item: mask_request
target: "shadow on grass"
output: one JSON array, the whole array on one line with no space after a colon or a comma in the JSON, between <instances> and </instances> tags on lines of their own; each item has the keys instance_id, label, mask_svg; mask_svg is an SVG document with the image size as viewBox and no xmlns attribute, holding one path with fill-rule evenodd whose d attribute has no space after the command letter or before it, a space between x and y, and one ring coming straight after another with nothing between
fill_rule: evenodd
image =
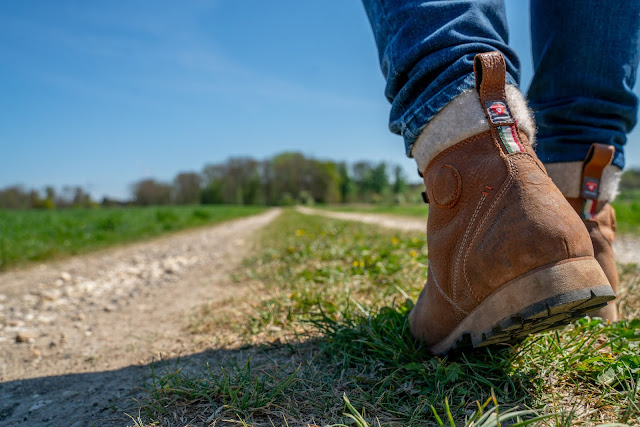
<instances>
[{"instance_id":1,"label":"shadow on grass","mask_svg":"<svg viewBox=\"0 0 640 427\"><path fill-rule=\"evenodd\" d=\"M228 364L235 360L248 359L250 353L257 353L259 349L229 350L214 349L178 358L172 358L144 365L135 365L115 370L96 372L68 374L11 381L0 383L0 425L5 426L21 425L30 426L113 426L134 425L133 420L127 414L137 419L142 402L149 398L148 386L153 385L157 374L163 375L167 372L174 372L180 366L184 374L199 372L207 362L212 363Z\"/></svg>"},{"instance_id":2,"label":"shadow on grass","mask_svg":"<svg viewBox=\"0 0 640 427\"><path fill-rule=\"evenodd\" d=\"M349 423L343 395L347 397L364 419L373 424L394 425L436 424L431 405L444 417L446 400L455 419L459 420L467 416L494 393L498 401L509 406L528 404L522 385L530 379L513 369L512 360L518 355L509 349L479 351L448 360L431 357L407 332L407 305L398 309L384 308L376 315L336 322L320 314L313 322L321 331L320 336L287 343L277 342L231 350L217 349L140 366L133 366L111 371L62 375L13 381L0 384L0 425L45 425L49 426L88 425L112 426L133 425L138 418L143 421L152 420L163 425L210 425L214 420L218 426L237 424L241 420L258 425L292 425Z\"/></svg>"}]
</instances>

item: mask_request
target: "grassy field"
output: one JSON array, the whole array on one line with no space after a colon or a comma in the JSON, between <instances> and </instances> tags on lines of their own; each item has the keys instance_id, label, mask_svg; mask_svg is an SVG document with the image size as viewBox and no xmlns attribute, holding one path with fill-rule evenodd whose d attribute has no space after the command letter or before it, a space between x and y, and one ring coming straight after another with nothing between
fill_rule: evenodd
<instances>
[{"instance_id":1,"label":"grassy field","mask_svg":"<svg viewBox=\"0 0 640 427\"><path fill-rule=\"evenodd\" d=\"M428 205L424 204L408 205L376 205L357 204L353 205L342 205L318 206L318 208L336 211L377 213L399 215L412 216L426 218L428 213ZM621 198L613 203L616 212L618 227L618 231L622 233L629 233L640 234L640 198L631 197Z\"/></svg>"},{"instance_id":2,"label":"grassy field","mask_svg":"<svg viewBox=\"0 0 640 427\"><path fill-rule=\"evenodd\" d=\"M32 261L37 261L85 252L113 245L155 236L171 231L214 223L263 211L266 208L256 207L228 206L173 206L143 208L139 207L92 209L77 209L53 211L34 210L28 211L0 211L0 270Z\"/></svg>"},{"instance_id":3,"label":"grassy field","mask_svg":"<svg viewBox=\"0 0 640 427\"><path fill-rule=\"evenodd\" d=\"M621 271L620 309L624 320L613 325L587 317L562 330L532 336L516 347L494 347L452 358L433 358L408 333L407 315L424 282L428 260L424 237L358 224L286 212L262 233L262 250L248 260L236 280L254 291L253 296L204 305L192 314L189 333L209 340L215 353L225 354L224 360L213 356L206 366L174 367L155 372L153 381L146 385L149 397L141 403L141 424L182 425L188 423L214 425L307 425L311 426L464 425L485 426L538 424L567 426L581 423L618 422L637 426L640 422L640 269L630 265Z\"/></svg>"},{"instance_id":4,"label":"grassy field","mask_svg":"<svg viewBox=\"0 0 640 427\"><path fill-rule=\"evenodd\" d=\"M640 198L633 199L621 199L614 202L613 205L616 211L616 214L618 226L618 230L623 233L629 233L640 234Z\"/></svg>"}]
</instances>

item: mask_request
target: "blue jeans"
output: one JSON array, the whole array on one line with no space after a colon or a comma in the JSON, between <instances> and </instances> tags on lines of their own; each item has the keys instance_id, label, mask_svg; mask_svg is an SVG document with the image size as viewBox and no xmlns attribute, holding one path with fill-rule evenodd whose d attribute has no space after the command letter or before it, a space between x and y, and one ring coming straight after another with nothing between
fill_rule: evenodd
<instances>
[{"instance_id":1,"label":"blue jeans","mask_svg":"<svg viewBox=\"0 0 640 427\"><path fill-rule=\"evenodd\" d=\"M592 142L612 144L617 148L613 164L624 168L623 146L637 119L638 101L633 91L639 58L640 20L640 1L634 0L531 0L531 34L535 74L528 95L529 103L534 112L537 125L537 154L543 162L562 162L583 160ZM507 66L507 83L519 85L519 58L507 44L508 32L503 0L363 0L376 39L381 67L387 82L385 93L391 104L390 129L404 137L407 154L423 128L443 107L462 92L474 88L473 59L477 53L499 50L505 58Z\"/></svg>"}]
</instances>

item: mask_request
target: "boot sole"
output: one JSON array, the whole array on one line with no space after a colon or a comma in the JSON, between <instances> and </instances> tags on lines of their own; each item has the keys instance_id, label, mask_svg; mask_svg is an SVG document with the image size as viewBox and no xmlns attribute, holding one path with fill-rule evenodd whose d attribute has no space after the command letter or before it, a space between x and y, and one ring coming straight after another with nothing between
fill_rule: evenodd
<instances>
[{"instance_id":1,"label":"boot sole","mask_svg":"<svg viewBox=\"0 0 640 427\"><path fill-rule=\"evenodd\" d=\"M570 259L540 267L508 282L488 297L477 307L443 340L429 349L435 355L443 355L452 351L458 351L501 343L516 342L533 333L556 329L584 316L588 312L605 306L608 301L615 299L615 294L597 261L592 257Z\"/></svg>"}]
</instances>

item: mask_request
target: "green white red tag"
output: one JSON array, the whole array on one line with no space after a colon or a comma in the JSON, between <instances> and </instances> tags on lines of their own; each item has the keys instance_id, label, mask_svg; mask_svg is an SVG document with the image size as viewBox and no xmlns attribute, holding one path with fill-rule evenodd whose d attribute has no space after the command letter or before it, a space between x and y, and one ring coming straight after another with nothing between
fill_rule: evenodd
<instances>
[{"instance_id":1,"label":"green white red tag","mask_svg":"<svg viewBox=\"0 0 640 427\"><path fill-rule=\"evenodd\" d=\"M519 140L517 133L517 130L515 126L497 126L497 132L504 147L509 154L519 152L523 152L524 148Z\"/></svg>"}]
</instances>

